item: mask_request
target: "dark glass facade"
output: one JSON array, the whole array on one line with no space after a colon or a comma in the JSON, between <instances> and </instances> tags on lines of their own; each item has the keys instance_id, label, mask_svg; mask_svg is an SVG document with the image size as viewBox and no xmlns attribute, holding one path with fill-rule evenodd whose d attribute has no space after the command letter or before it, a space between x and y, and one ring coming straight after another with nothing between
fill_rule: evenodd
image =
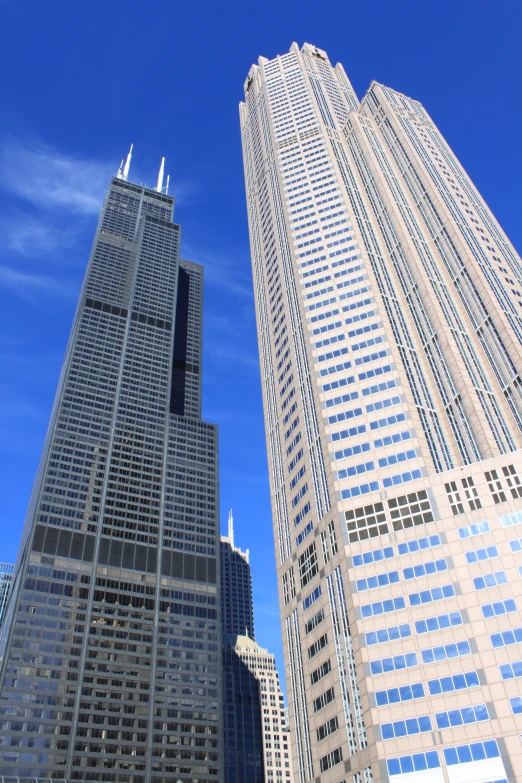
<instances>
[{"instance_id":1,"label":"dark glass facade","mask_svg":"<svg viewBox=\"0 0 522 783\"><path fill-rule=\"evenodd\" d=\"M23 534L12 599L0 641L3 663L0 678L0 773L11 776L134 783L162 783L168 779L204 783L220 780L220 635L217 428L201 420L202 267L180 259L180 227L173 223L173 197L114 177L105 198L67 350L41 463Z\"/></svg>"}]
</instances>

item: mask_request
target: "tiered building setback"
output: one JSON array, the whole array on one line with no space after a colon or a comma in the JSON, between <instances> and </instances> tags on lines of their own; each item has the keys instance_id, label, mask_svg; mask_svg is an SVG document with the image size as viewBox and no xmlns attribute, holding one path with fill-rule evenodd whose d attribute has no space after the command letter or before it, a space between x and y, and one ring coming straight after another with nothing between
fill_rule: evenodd
<instances>
[{"instance_id":1,"label":"tiered building setback","mask_svg":"<svg viewBox=\"0 0 522 783\"><path fill-rule=\"evenodd\" d=\"M130 154L125 167L113 178L105 198L74 322L17 562L12 595L1 638L0 721L0 774L13 777L144 783L177 780L205 783L221 780L219 747L221 634L218 585L219 549L217 427L201 420L201 358L203 275L201 266L179 259L181 227L173 222L174 200L162 186L162 169L155 190L128 181Z\"/></svg>"},{"instance_id":2,"label":"tiered building setback","mask_svg":"<svg viewBox=\"0 0 522 783\"><path fill-rule=\"evenodd\" d=\"M332 67L325 52L309 44L292 45L289 53L251 66L240 111L274 528L295 772L298 783L444 782L520 780L522 770L522 492L522 264L516 252L422 105L374 81L360 103L341 64Z\"/></svg>"}]
</instances>

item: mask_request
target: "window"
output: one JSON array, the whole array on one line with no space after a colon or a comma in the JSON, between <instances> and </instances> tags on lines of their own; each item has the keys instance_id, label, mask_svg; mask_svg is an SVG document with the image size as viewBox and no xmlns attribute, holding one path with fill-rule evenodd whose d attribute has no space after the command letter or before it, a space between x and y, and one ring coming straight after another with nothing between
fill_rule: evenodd
<instances>
[{"instance_id":1,"label":"window","mask_svg":"<svg viewBox=\"0 0 522 783\"><path fill-rule=\"evenodd\" d=\"M319 742L321 741L331 734L338 730L339 726L337 716L334 716L316 730L317 740Z\"/></svg>"},{"instance_id":2,"label":"window","mask_svg":"<svg viewBox=\"0 0 522 783\"><path fill-rule=\"evenodd\" d=\"M510 541L509 544L511 551L514 552L522 551L522 538L518 538L520 539L515 539Z\"/></svg>"},{"instance_id":3,"label":"window","mask_svg":"<svg viewBox=\"0 0 522 783\"><path fill-rule=\"evenodd\" d=\"M405 638L412 635L410 624L404 624L397 626L393 626L375 631L366 633L365 636L367 645L369 646L381 643L393 641L401 638Z\"/></svg>"},{"instance_id":4,"label":"window","mask_svg":"<svg viewBox=\"0 0 522 783\"><path fill-rule=\"evenodd\" d=\"M445 712L435 713L435 720L438 728L443 729L455 726L490 720L486 704L480 704L474 706L466 707Z\"/></svg>"},{"instance_id":5,"label":"window","mask_svg":"<svg viewBox=\"0 0 522 783\"><path fill-rule=\"evenodd\" d=\"M383 502L376 503L345 512L345 516L350 543L361 541L388 533L389 529L386 520Z\"/></svg>"},{"instance_id":6,"label":"window","mask_svg":"<svg viewBox=\"0 0 522 783\"><path fill-rule=\"evenodd\" d=\"M385 572L379 575L357 580L356 585L357 591L360 592L375 588L397 583L400 581L399 571L392 571L390 572Z\"/></svg>"},{"instance_id":7,"label":"window","mask_svg":"<svg viewBox=\"0 0 522 783\"><path fill-rule=\"evenodd\" d=\"M424 686L421 682L376 692L375 695L377 706L382 706L425 697Z\"/></svg>"},{"instance_id":8,"label":"window","mask_svg":"<svg viewBox=\"0 0 522 783\"><path fill-rule=\"evenodd\" d=\"M318 682L331 671L331 663L329 659L311 673L310 677L312 686Z\"/></svg>"},{"instance_id":9,"label":"window","mask_svg":"<svg viewBox=\"0 0 522 783\"><path fill-rule=\"evenodd\" d=\"M395 553L393 547L387 547L382 549L373 550L356 555L353 556L353 566L356 567L373 562L378 562L393 557Z\"/></svg>"},{"instance_id":10,"label":"window","mask_svg":"<svg viewBox=\"0 0 522 783\"><path fill-rule=\"evenodd\" d=\"M299 558L299 574L302 588L318 573L318 561L315 543L312 543Z\"/></svg>"},{"instance_id":11,"label":"window","mask_svg":"<svg viewBox=\"0 0 522 783\"><path fill-rule=\"evenodd\" d=\"M428 688L431 695L437 695L479 686L479 679L477 671L471 671L466 673L453 675L428 681Z\"/></svg>"},{"instance_id":12,"label":"window","mask_svg":"<svg viewBox=\"0 0 522 783\"><path fill-rule=\"evenodd\" d=\"M404 579L406 580L432 574L438 572L448 570L448 565L446 559L442 559L435 561L429 561L403 570Z\"/></svg>"},{"instance_id":13,"label":"window","mask_svg":"<svg viewBox=\"0 0 522 783\"><path fill-rule=\"evenodd\" d=\"M462 624L463 620L460 611L444 614L417 621L415 623L415 629L417 634L421 634L443 629Z\"/></svg>"},{"instance_id":14,"label":"window","mask_svg":"<svg viewBox=\"0 0 522 783\"><path fill-rule=\"evenodd\" d=\"M474 484L473 478L469 477L470 478L462 478L462 485L471 511L477 510L482 507L481 501L478 495L478 492Z\"/></svg>"},{"instance_id":15,"label":"window","mask_svg":"<svg viewBox=\"0 0 522 783\"><path fill-rule=\"evenodd\" d=\"M506 599L506 600L480 606L485 619L495 616L517 611L516 603L514 599Z\"/></svg>"},{"instance_id":16,"label":"window","mask_svg":"<svg viewBox=\"0 0 522 783\"><path fill-rule=\"evenodd\" d=\"M328 704L333 701L335 697L333 688L329 688L326 692L317 697L313 702L314 713L316 713L322 709Z\"/></svg>"},{"instance_id":17,"label":"window","mask_svg":"<svg viewBox=\"0 0 522 783\"><path fill-rule=\"evenodd\" d=\"M422 733L432 730L431 720L429 716L423 716L389 723L381 724L381 731L383 740L387 740L404 736Z\"/></svg>"},{"instance_id":18,"label":"window","mask_svg":"<svg viewBox=\"0 0 522 783\"><path fill-rule=\"evenodd\" d=\"M320 608L319 612L310 619L305 625L305 632L306 636L309 633L324 620L325 615L324 614L324 610Z\"/></svg>"},{"instance_id":19,"label":"window","mask_svg":"<svg viewBox=\"0 0 522 783\"><path fill-rule=\"evenodd\" d=\"M515 512L511 514L501 516L500 518L502 526L505 527L517 525L522 523L522 512L518 511L520 512Z\"/></svg>"},{"instance_id":20,"label":"window","mask_svg":"<svg viewBox=\"0 0 522 783\"><path fill-rule=\"evenodd\" d=\"M488 588L502 584L506 584L508 581L507 576L504 571L501 571L493 573L488 574L472 579L476 590L480 590Z\"/></svg>"},{"instance_id":21,"label":"window","mask_svg":"<svg viewBox=\"0 0 522 783\"><path fill-rule=\"evenodd\" d=\"M493 648L500 647L522 642L522 627L519 627L490 635L490 638Z\"/></svg>"},{"instance_id":22,"label":"window","mask_svg":"<svg viewBox=\"0 0 522 783\"><path fill-rule=\"evenodd\" d=\"M503 489L501 481L500 481L496 470L492 470L485 473L485 477L488 483L489 488L495 503L496 504L506 501L506 497Z\"/></svg>"},{"instance_id":23,"label":"window","mask_svg":"<svg viewBox=\"0 0 522 783\"><path fill-rule=\"evenodd\" d=\"M510 706L514 715L522 713L522 697L518 696L509 699Z\"/></svg>"},{"instance_id":24,"label":"window","mask_svg":"<svg viewBox=\"0 0 522 783\"><path fill-rule=\"evenodd\" d=\"M414 652L376 660L370 662L371 675L377 675L388 672L416 666L418 665L417 654Z\"/></svg>"},{"instance_id":25,"label":"window","mask_svg":"<svg viewBox=\"0 0 522 783\"><path fill-rule=\"evenodd\" d=\"M320 769L321 773L324 772L338 764L341 763L343 757L341 747L338 747L320 759Z\"/></svg>"},{"instance_id":26,"label":"window","mask_svg":"<svg viewBox=\"0 0 522 783\"><path fill-rule=\"evenodd\" d=\"M388 504L393 525L394 530L400 530L431 522L434 518L426 490L401 496L397 498L388 500Z\"/></svg>"},{"instance_id":27,"label":"window","mask_svg":"<svg viewBox=\"0 0 522 783\"><path fill-rule=\"evenodd\" d=\"M421 651L421 655L423 662L427 664L464 655L471 654L470 646L468 640L458 642L426 649Z\"/></svg>"},{"instance_id":28,"label":"window","mask_svg":"<svg viewBox=\"0 0 522 783\"><path fill-rule=\"evenodd\" d=\"M499 668L502 679L504 680L522 677L522 660L517 661L504 664L500 665Z\"/></svg>"},{"instance_id":29,"label":"window","mask_svg":"<svg viewBox=\"0 0 522 783\"><path fill-rule=\"evenodd\" d=\"M436 587L432 589L410 594L408 597L410 605L415 606L425 603L435 602L455 595L455 591L452 584L448 584L441 587Z\"/></svg>"},{"instance_id":30,"label":"window","mask_svg":"<svg viewBox=\"0 0 522 783\"><path fill-rule=\"evenodd\" d=\"M388 772L390 776L423 771L429 769L440 768L440 763L439 756L437 751L430 751L425 753L421 753L388 759L387 764Z\"/></svg>"},{"instance_id":31,"label":"window","mask_svg":"<svg viewBox=\"0 0 522 783\"><path fill-rule=\"evenodd\" d=\"M305 611L320 597L321 593L321 587L319 584L312 592L311 594L304 599L303 604L303 611Z\"/></svg>"},{"instance_id":32,"label":"window","mask_svg":"<svg viewBox=\"0 0 522 783\"><path fill-rule=\"evenodd\" d=\"M448 766L482 760L489 758L500 757L500 754L497 743L494 739L489 741L481 742L444 749L443 751L446 763Z\"/></svg>"},{"instance_id":33,"label":"window","mask_svg":"<svg viewBox=\"0 0 522 783\"><path fill-rule=\"evenodd\" d=\"M496 546L490 546L490 547L473 550L466 553L466 558L468 563L471 564L481 561L494 558L499 556L498 551Z\"/></svg>"},{"instance_id":34,"label":"window","mask_svg":"<svg viewBox=\"0 0 522 783\"><path fill-rule=\"evenodd\" d=\"M388 599L381 602L377 602L361 606L361 616L364 618L402 609L405 609L405 601L403 597L398 597L393 599Z\"/></svg>"},{"instance_id":35,"label":"window","mask_svg":"<svg viewBox=\"0 0 522 783\"><path fill-rule=\"evenodd\" d=\"M464 513L464 507L462 503L460 495L455 481L453 481L445 484L445 489L447 493L453 515L455 516Z\"/></svg>"},{"instance_id":36,"label":"window","mask_svg":"<svg viewBox=\"0 0 522 783\"><path fill-rule=\"evenodd\" d=\"M398 552L400 556L408 553L412 553L418 551L422 551L429 548L438 546L442 543L439 535L432 535L434 536L425 537L418 539L414 539L408 542L398 544Z\"/></svg>"},{"instance_id":37,"label":"window","mask_svg":"<svg viewBox=\"0 0 522 783\"><path fill-rule=\"evenodd\" d=\"M516 499L522 496L522 484L520 479L514 466L510 465L502 468L507 484L510 489L513 498Z\"/></svg>"},{"instance_id":38,"label":"window","mask_svg":"<svg viewBox=\"0 0 522 783\"><path fill-rule=\"evenodd\" d=\"M490 532L490 528L487 521L482 521L477 523L469 525L464 527L458 528L458 533L460 538L463 539L470 537L488 532Z\"/></svg>"},{"instance_id":39,"label":"window","mask_svg":"<svg viewBox=\"0 0 522 783\"><path fill-rule=\"evenodd\" d=\"M308 657L309 659L313 658L316 654L326 647L328 643L328 638L326 633L325 633L309 647L308 652Z\"/></svg>"}]
</instances>

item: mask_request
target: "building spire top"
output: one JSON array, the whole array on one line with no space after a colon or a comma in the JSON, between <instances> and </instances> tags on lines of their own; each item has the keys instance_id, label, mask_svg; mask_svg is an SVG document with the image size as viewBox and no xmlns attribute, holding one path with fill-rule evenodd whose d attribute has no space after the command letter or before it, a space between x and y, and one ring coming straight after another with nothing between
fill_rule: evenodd
<instances>
[{"instance_id":1,"label":"building spire top","mask_svg":"<svg viewBox=\"0 0 522 783\"><path fill-rule=\"evenodd\" d=\"M121 177L122 179L127 180L129 172L131 159L132 157L133 144L131 143L129 151L126 157L126 158ZM123 160L122 163L123 165ZM121 171L121 166L120 169Z\"/></svg>"},{"instance_id":2,"label":"building spire top","mask_svg":"<svg viewBox=\"0 0 522 783\"><path fill-rule=\"evenodd\" d=\"M156 188L155 188L158 193L161 193L163 189L164 167L165 161L165 157L162 157L159 171L157 183Z\"/></svg>"},{"instance_id":3,"label":"building spire top","mask_svg":"<svg viewBox=\"0 0 522 783\"><path fill-rule=\"evenodd\" d=\"M234 535L233 520L233 516L232 509L229 510L228 521L228 537L232 546L234 545Z\"/></svg>"}]
</instances>

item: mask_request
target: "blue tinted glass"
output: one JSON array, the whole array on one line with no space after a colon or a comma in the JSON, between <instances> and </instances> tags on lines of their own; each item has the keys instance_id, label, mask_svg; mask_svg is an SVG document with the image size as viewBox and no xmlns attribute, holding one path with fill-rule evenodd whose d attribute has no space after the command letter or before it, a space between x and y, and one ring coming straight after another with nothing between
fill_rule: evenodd
<instances>
[{"instance_id":1,"label":"blue tinted glass","mask_svg":"<svg viewBox=\"0 0 522 783\"><path fill-rule=\"evenodd\" d=\"M504 646L504 642L502 638L502 634L498 633L499 634L494 634L490 637L492 645L495 648Z\"/></svg>"},{"instance_id":2,"label":"blue tinted glass","mask_svg":"<svg viewBox=\"0 0 522 783\"><path fill-rule=\"evenodd\" d=\"M445 585L442 589L444 597L448 597L456 595L455 594L453 585Z\"/></svg>"},{"instance_id":3,"label":"blue tinted glass","mask_svg":"<svg viewBox=\"0 0 522 783\"><path fill-rule=\"evenodd\" d=\"M477 557L475 552L470 552L466 553L466 558L469 564L475 563L477 561Z\"/></svg>"},{"instance_id":4,"label":"blue tinted glass","mask_svg":"<svg viewBox=\"0 0 522 783\"><path fill-rule=\"evenodd\" d=\"M420 596L418 593L414 593L409 596L410 605L413 606L419 605L421 602Z\"/></svg>"},{"instance_id":5,"label":"blue tinted glass","mask_svg":"<svg viewBox=\"0 0 522 783\"><path fill-rule=\"evenodd\" d=\"M393 600L389 599L391 600L385 600L383 603L385 613L386 612L388 612L393 611L394 607Z\"/></svg>"},{"instance_id":6,"label":"blue tinted glass","mask_svg":"<svg viewBox=\"0 0 522 783\"><path fill-rule=\"evenodd\" d=\"M440 680L433 680L428 682L429 691L431 695L436 695L442 693L442 689L441 682Z\"/></svg>"},{"instance_id":7,"label":"blue tinted glass","mask_svg":"<svg viewBox=\"0 0 522 783\"><path fill-rule=\"evenodd\" d=\"M438 621L436 617L430 617L432 618L428 618L426 622L428 630L431 631L438 630L439 626L439 625Z\"/></svg>"},{"instance_id":8,"label":"blue tinted glass","mask_svg":"<svg viewBox=\"0 0 522 783\"><path fill-rule=\"evenodd\" d=\"M467 763L472 761L472 756L470 746L464 745L465 746L460 746L456 748L459 761L459 763Z\"/></svg>"},{"instance_id":9,"label":"blue tinted glass","mask_svg":"<svg viewBox=\"0 0 522 783\"><path fill-rule=\"evenodd\" d=\"M421 651L422 658L424 663L429 663L433 662L434 658L432 650L425 650Z\"/></svg>"},{"instance_id":10,"label":"blue tinted glass","mask_svg":"<svg viewBox=\"0 0 522 783\"><path fill-rule=\"evenodd\" d=\"M449 718L448 713L440 713L435 715L437 726L440 729L448 728L450 724L449 722Z\"/></svg>"},{"instance_id":11,"label":"blue tinted glass","mask_svg":"<svg viewBox=\"0 0 522 783\"><path fill-rule=\"evenodd\" d=\"M449 748L443 750L445 759L447 765L454 765L459 763L459 760L457 754L456 748Z\"/></svg>"},{"instance_id":12,"label":"blue tinted glass","mask_svg":"<svg viewBox=\"0 0 522 783\"><path fill-rule=\"evenodd\" d=\"M398 758L393 759L388 759L387 762L388 772L390 776L397 775L401 773L400 763Z\"/></svg>"},{"instance_id":13,"label":"blue tinted glass","mask_svg":"<svg viewBox=\"0 0 522 783\"><path fill-rule=\"evenodd\" d=\"M366 633L366 642L368 645L372 645L377 643L377 636L376 632L370 632Z\"/></svg>"},{"instance_id":14,"label":"blue tinted glass","mask_svg":"<svg viewBox=\"0 0 522 783\"><path fill-rule=\"evenodd\" d=\"M463 707L460 711L460 718L458 722L459 724L463 722L467 724L470 723L476 722L476 719L474 709L471 707ZM453 724L456 725L458 724Z\"/></svg>"},{"instance_id":15,"label":"blue tinted glass","mask_svg":"<svg viewBox=\"0 0 522 783\"><path fill-rule=\"evenodd\" d=\"M516 611L516 603L514 599L508 599L504 601L504 602L507 612L511 612Z\"/></svg>"},{"instance_id":16,"label":"blue tinted glass","mask_svg":"<svg viewBox=\"0 0 522 783\"><path fill-rule=\"evenodd\" d=\"M440 767L440 763L437 751L430 751L425 754L427 765L429 769Z\"/></svg>"},{"instance_id":17,"label":"blue tinted glass","mask_svg":"<svg viewBox=\"0 0 522 783\"><path fill-rule=\"evenodd\" d=\"M448 645L446 649L443 647L437 647L433 649L433 653L434 659L438 661L443 660L447 657L451 657L448 651L452 648L455 648L455 656L456 654L456 649L455 645Z\"/></svg>"},{"instance_id":18,"label":"blue tinted glass","mask_svg":"<svg viewBox=\"0 0 522 783\"><path fill-rule=\"evenodd\" d=\"M517 677L517 678L522 676L522 661L517 661L512 663L512 669L515 677Z\"/></svg>"},{"instance_id":19,"label":"blue tinted glass","mask_svg":"<svg viewBox=\"0 0 522 783\"><path fill-rule=\"evenodd\" d=\"M396 609L400 609L405 608L405 599L402 597L398 597L400 598L395 599L395 607Z\"/></svg>"},{"instance_id":20,"label":"blue tinted glass","mask_svg":"<svg viewBox=\"0 0 522 783\"><path fill-rule=\"evenodd\" d=\"M459 611L455 612L453 612L449 614L450 621L452 626L462 624L463 620L461 615Z\"/></svg>"},{"instance_id":21,"label":"blue tinted glass","mask_svg":"<svg viewBox=\"0 0 522 783\"><path fill-rule=\"evenodd\" d=\"M454 690L455 689L452 677L445 677L440 680L442 692L450 692Z\"/></svg>"},{"instance_id":22,"label":"blue tinted glass","mask_svg":"<svg viewBox=\"0 0 522 783\"><path fill-rule=\"evenodd\" d=\"M385 672L393 671L395 667L394 663L392 658L382 659L382 671Z\"/></svg>"},{"instance_id":23,"label":"blue tinted glass","mask_svg":"<svg viewBox=\"0 0 522 783\"><path fill-rule=\"evenodd\" d=\"M401 770L403 774L414 771L413 760L411 756L405 756L400 759L401 765Z\"/></svg>"},{"instance_id":24,"label":"blue tinted glass","mask_svg":"<svg viewBox=\"0 0 522 783\"><path fill-rule=\"evenodd\" d=\"M514 697L509 700L513 713L516 714L522 713L522 697Z\"/></svg>"},{"instance_id":25,"label":"blue tinted glass","mask_svg":"<svg viewBox=\"0 0 522 783\"><path fill-rule=\"evenodd\" d=\"M454 688L457 690L461 689L466 687L466 682L464 674L458 674L453 676L452 681L453 679Z\"/></svg>"},{"instance_id":26,"label":"blue tinted glass","mask_svg":"<svg viewBox=\"0 0 522 783\"><path fill-rule=\"evenodd\" d=\"M477 672L468 672L465 676L466 682L469 688L470 687L475 685L479 685L479 680Z\"/></svg>"},{"instance_id":27,"label":"blue tinted glass","mask_svg":"<svg viewBox=\"0 0 522 783\"><path fill-rule=\"evenodd\" d=\"M398 721L393 724L395 736L397 737L406 736L407 734L412 732L408 731L407 726L407 722L402 721Z\"/></svg>"},{"instance_id":28,"label":"blue tinted glass","mask_svg":"<svg viewBox=\"0 0 522 783\"><path fill-rule=\"evenodd\" d=\"M383 706L387 704L388 702L387 692L385 691L379 691L381 692L376 692L376 700L377 706Z\"/></svg>"},{"instance_id":29,"label":"blue tinted glass","mask_svg":"<svg viewBox=\"0 0 522 783\"><path fill-rule=\"evenodd\" d=\"M449 615L442 615L438 618L439 627L442 629L446 628L450 626L450 620Z\"/></svg>"},{"instance_id":30,"label":"blue tinted glass","mask_svg":"<svg viewBox=\"0 0 522 783\"><path fill-rule=\"evenodd\" d=\"M353 558L353 563L354 567L359 566L363 564L363 559L362 555L354 555Z\"/></svg>"},{"instance_id":31,"label":"blue tinted glass","mask_svg":"<svg viewBox=\"0 0 522 783\"><path fill-rule=\"evenodd\" d=\"M389 723L387 724L381 724L381 728L382 736L384 740L390 739L394 737L394 729L393 724Z\"/></svg>"},{"instance_id":32,"label":"blue tinted glass","mask_svg":"<svg viewBox=\"0 0 522 783\"><path fill-rule=\"evenodd\" d=\"M429 716L423 716L418 719L420 731L423 732L430 731L432 727L431 725L431 721Z\"/></svg>"},{"instance_id":33,"label":"blue tinted glass","mask_svg":"<svg viewBox=\"0 0 522 783\"><path fill-rule=\"evenodd\" d=\"M428 628L425 620L420 620L422 621L416 621L415 624L415 628L417 633L420 634L427 632Z\"/></svg>"},{"instance_id":34,"label":"blue tinted glass","mask_svg":"<svg viewBox=\"0 0 522 783\"><path fill-rule=\"evenodd\" d=\"M522 641L522 628L517 628L513 631L516 641L518 642Z\"/></svg>"},{"instance_id":35,"label":"blue tinted glass","mask_svg":"<svg viewBox=\"0 0 522 783\"><path fill-rule=\"evenodd\" d=\"M487 758L491 758L501 756L496 742L497 741L491 740L483 743L485 752Z\"/></svg>"},{"instance_id":36,"label":"blue tinted glass","mask_svg":"<svg viewBox=\"0 0 522 783\"><path fill-rule=\"evenodd\" d=\"M488 720L489 716L487 708L485 704L475 706L475 715L477 721L481 721Z\"/></svg>"},{"instance_id":37,"label":"blue tinted glass","mask_svg":"<svg viewBox=\"0 0 522 783\"><path fill-rule=\"evenodd\" d=\"M415 771L421 771L427 769L427 763L426 756L423 752L418 754L414 754L412 757Z\"/></svg>"},{"instance_id":38,"label":"blue tinted glass","mask_svg":"<svg viewBox=\"0 0 522 783\"><path fill-rule=\"evenodd\" d=\"M410 579L414 577L414 571L412 567L404 569L404 578L406 579Z\"/></svg>"},{"instance_id":39,"label":"blue tinted glass","mask_svg":"<svg viewBox=\"0 0 522 783\"><path fill-rule=\"evenodd\" d=\"M398 544L398 549L399 555L402 555L407 553L408 551L408 545L404 543L400 543L402 544Z\"/></svg>"},{"instance_id":40,"label":"blue tinted glass","mask_svg":"<svg viewBox=\"0 0 522 783\"><path fill-rule=\"evenodd\" d=\"M413 666L417 664L417 658L416 653L408 653L406 656L406 665L409 666Z\"/></svg>"},{"instance_id":41,"label":"blue tinted glass","mask_svg":"<svg viewBox=\"0 0 522 783\"><path fill-rule=\"evenodd\" d=\"M389 703L397 703L401 701L401 699L398 688L392 688L387 692L388 694L388 699Z\"/></svg>"},{"instance_id":42,"label":"blue tinted glass","mask_svg":"<svg viewBox=\"0 0 522 783\"><path fill-rule=\"evenodd\" d=\"M363 618L370 617L372 614L372 608L370 605L366 605L361 607L361 614Z\"/></svg>"},{"instance_id":43,"label":"blue tinted glass","mask_svg":"<svg viewBox=\"0 0 522 783\"><path fill-rule=\"evenodd\" d=\"M494 616L493 606L490 604L481 607L482 609L483 615L485 619L489 618Z\"/></svg>"}]
</instances>

